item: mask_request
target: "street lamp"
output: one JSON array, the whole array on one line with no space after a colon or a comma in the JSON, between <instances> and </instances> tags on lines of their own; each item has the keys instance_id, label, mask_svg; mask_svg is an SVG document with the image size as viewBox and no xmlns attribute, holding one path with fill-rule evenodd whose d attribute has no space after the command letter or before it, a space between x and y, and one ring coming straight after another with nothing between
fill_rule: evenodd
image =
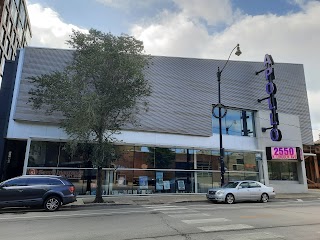
<instances>
[{"instance_id":1,"label":"street lamp","mask_svg":"<svg viewBox=\"0 0 320 240\"><path fill-rule=\"evenodd\" d=\"M219 114L217 118L219 119L219 132L220 152L220 162L221 182L221 186L225 185L224 184L224 175L225 171L224 156L224 150L222 140L222 118L226 115L227 109L221 103L221 95L220 88L221 78L221 74L229 61L230 58L233 51L237 48L237 50L235 53L235 55L239 56L242 52L240 50L239 44L237 44L232 50L226 62L221 70L220 70L219 66L218 69L217 73L218 85L218 105L215 106L218 107L219 107ZM221 111L223 107L224 109L224 113L223 115Z\"/></svg>"}]
</instances>

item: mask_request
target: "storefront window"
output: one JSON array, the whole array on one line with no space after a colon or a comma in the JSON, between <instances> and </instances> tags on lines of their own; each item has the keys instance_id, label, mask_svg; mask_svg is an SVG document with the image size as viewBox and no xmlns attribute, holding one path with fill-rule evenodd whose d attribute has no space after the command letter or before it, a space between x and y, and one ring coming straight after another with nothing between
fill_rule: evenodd
<instances>
[{"instance_id":1,"label":"storefront window","mask_svg":"<svg viewBox=\"0 0 320 240\"><path fill-rule=\"evenodd\" d=\"M167 168L172 169L175 167L175 162L176 156L175 149L167 148L155 148L154 151L154 159L150 158L151 162L153 160L155 160L154 164L156 169L163 169Z\"/></svg>"},{"instance_id":2,"label":"storefront window","mask_svg":"<svg viewBox=\"0 0 320 240\"><path fill-rule=\"evenodd\" d=\"M272 180L283 180L296 181L298 180L297 167L297 162L293 162L277 161L269 161L268 164L269 179Z\"/></svg>"},{"instance_id":3,"label":"storefront window","mask_svg":"<svg viewBox=\"0 0 320 240\"><path fill-rule=\"evenodd\" d=\"M256 153L249 152L245 152L243 155L244 159L244 170L247 171L254 172L258 172L258 168L257 164Z\"/></svg>"},{"instance_id":4,"label":"storefront window","mask_svg":"<svg viewBox=\"0 0 320 240\"><path fill-rule=\"evenodd\" d=\"M226 152L225 155L226 168L225 179L226 181L243 180L259 180L259 172L257 164L257 154L253 152Z\"/></svg>"},{"instance_id":5,"label":"storefront window","mask_svg":"<svg viewBox=\"0 0 320 240\"><path fill-rule=\"evenodd\" d=\"M30 147L29 159L28 163L28 167L60 167L69 168L92 167L91 157L92 151L92 146L88 145L89 144L79 145L75 150L71 150L69 146L65 143L61 142L50 142L32 141Z\"/></svg>"},{"instance_id":6,"label":"storefront window","mask_svg":"<svg viewBox=\"0 0 320 240\"><path fill-rule=\"evenodd\" d=\"M154 171L150 171L144 170L146 171L140 170L142 171L138 170L139 171L134 171L133 184L133 194L139 194L154 193L156 188L155 172Z\"/></svg>"},{"instance_id":7,"label":"storefront window","mask_svg":"<svg viewBox=\"0 0 320 240\"><path fill-rule=\"evenodd\" d=\"M205 150L194 150L197 164L197 170L200 170L196 172L195 173L195 177L197 180L197 188L199 193L203 193L207 192L208 189L220 185L220 170L219 165L220 167L219 158L219 152L217 151Z\"/></svg>"},{"instance_id":8,"label":"storefront window","mask_svg":"<svg viewBox=\"0 0 320 240\"><path fill-rule=\"evenodd\" d=\"M205 193L210 188L220 186L221 177L219 155L219 151L207 150L200 150L180 148L162 148L158 147L117 145L112 148L112 153L108 159L110 164L103 166L103 193L108 195L129 194L174 193ZM71 148L71 145L61 142L50 142L32 141L30 147L28 167L28 174L58 174L66 177L72 180L76 187L78 194L95 194L96 182L96 165L93 159L94 144L80 144L75 148ZM224 160L226 164L225 181L250 179L251 180L258 180L257 160L257 153L251 152L226 152ZM282 177L287 179L292 177L296 172L292 166L280 166L283 171Z\"/></svg>"},{"instance_id":9,"label":"storefront window","mask_svg":"<svg viewBox=\"0 0 320 240\"><path fill-rule=\"evenodd\" d=\"M244 165L244 153L240 152L226 152L226 156L225 159L227 171L243 171L245 170Z\"/></svg>"},{"instance_id":10,"label":"storefront window","mask_svg":"<svg viewBox=\"0 0 320 240\"><path fill-rule=\"evenodd\" d=\"M194 150L190 149L181 149L177 148L176 150L175 148L175 168L177 169L181 169L190 170L194 169Z\"/></svg>"},{"instance_id":11,"label":"storefront window","mask_svg":"<svg viewBox=\"0 0 320 240\"><path fill-rule=\"evenodd\" d=\"M115 146L115 157L114 155L115 160L111 162L111 167L120 168L133 168L134 166L134 147L132 146Z\"/></svg>"},{"instance_id":12,"label":"storefront window","mask_svg":"<svg viewBox=\"0 0 320 240\"><path fill-rule=\"evenodd\" d=\"M194 150L195 152L197 163L197 169L200 170L219 170L220 163L219 162L219 151L205 150Z\"/></svg>"},{"instance_id":13,"label":"storefront window","mask_svg":"<svg viewBox=\"0 0 320 240\"><path fill-rule=\"evenodd\" d=\"M58 167L59 144L60 143L40 142L32 142L30 146L30 150L29 157L28 166L35 167Z\"/></svg>"},{"instance_id":14,"label":"storefront window","mask_svg":"<svg viewBox=\"0 0 320 240\"><path fill-rule=\"evenodd\" d=\"M174 169L175 167L176 154L176 150L171 148L158 148L143 146L136 146L135 148L134 159L134 168L151 169Z\"/></svg>"}]
</instances>

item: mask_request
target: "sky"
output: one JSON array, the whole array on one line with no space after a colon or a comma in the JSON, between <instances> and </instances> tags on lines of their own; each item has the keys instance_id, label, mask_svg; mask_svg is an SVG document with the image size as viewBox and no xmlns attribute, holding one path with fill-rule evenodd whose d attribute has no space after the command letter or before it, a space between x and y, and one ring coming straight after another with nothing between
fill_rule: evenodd
<instances>
[{"instance_id":1,"label":"sky","mask_svg":"<svg viewBox=\"0 0 320 240\"><path fill-rule=\"evenodd\" d=\"M218 59L227 59L232 49L239 43L242 53L239 57L232 55L231 60L262 62L265 54L271 54L275 62L294 63L303 64L305 74L314 140L318 140L320 133L320 83L319 79L320 55L320 0L27 0L27 4L32 32L31 46L58 48L70 48L66 43L73 29L85 32L92 28L118 35L123 33L131 35L144 42L146 54L166 56Z\"/></svg>"}]
</instances>

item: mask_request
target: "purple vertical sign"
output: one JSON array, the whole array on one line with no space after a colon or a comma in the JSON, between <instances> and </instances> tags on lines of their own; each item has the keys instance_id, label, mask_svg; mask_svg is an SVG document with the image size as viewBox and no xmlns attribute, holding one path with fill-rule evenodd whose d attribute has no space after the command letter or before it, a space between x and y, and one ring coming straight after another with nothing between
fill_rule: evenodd
<instances>
[{"instance_id":1,"label":"purple vertical sign","mask_svg":"<svg viewBox=\"0 0 320 240\"><path fill-rule=\"evenodd\" d=\"M275 97L276 91L277 93L277 88L274 82L272 81L275 79L274 68L273 69L274 62L271 55L266 54L264 60L264 64L265 68L264 73L265 73L265 77L268 82L266 85L266 90L267 94L269 94L268 102L269 110L271 111L270 116L270 124L272 127L270 133L270 137L272 141L281 141L282 137L282 133L281 132L279 128L278 130L279 120L277 110L277 101Z\"/></svg>"}]
</instances>

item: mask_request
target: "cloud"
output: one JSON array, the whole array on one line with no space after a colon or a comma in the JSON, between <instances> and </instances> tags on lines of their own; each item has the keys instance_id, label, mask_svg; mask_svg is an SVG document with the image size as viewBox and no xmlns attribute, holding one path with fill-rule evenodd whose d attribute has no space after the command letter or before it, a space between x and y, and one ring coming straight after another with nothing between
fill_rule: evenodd
<instances>
[{"instance_id":1,"label":"cloud","mask_svg":"<svg viewBox=\"0 0 320 240\"><path fill-rule=\"evenodd\" d=\"M145 48L147 53L157 55L222 59L226 59L234 46L239 42L243 53L238 60L258 61L262 61L263 56L267 53L271 54L276 62L300 63L304 65L307 87L309 94L309 101L311 112L311 120L314 128L320 128L320 110L318 106L320 93L320 82L318 78L318 70L320 51L319 45L320 39L320 1L296 1L302 7L300 12L280 16L272 14L260 15L253 16L242 14L236 10L232 12L233 20L231 24L222 31L218 32L210 33L201 21L197 21L193 18L204 19L211 23L216 23L220 21L226 21L227 17L222 16L230 16L230 12L229 1L225 1L226 6L219 8L219 4L211 15L221 11L220 17L211 19L206 11L203 12L195 6L192 10L192 1L176 0L174 1L180 5L180 12L163 12L153 21L148 24L141 25L137 24L133 25L131 29L131 34L144 42ZM214 8L215 5L210 1L203 1L207 4L200 7L201 9Z\"/></svg>"},{"instance_id":2,"label":"cloud","mask_svg":"<svg viewBox=\"0 0 320 240\"><path fill-rule=\"evenodd\" d=\"M136 1L128 0L95 0L109 7L117 8L119 9L128 10L131 8L143 8L148 7L154 4L157 0L134 0Z\"/></svg>"},{"instance_id":3,"label":"cloud","mask_svg":"<svg viewBox=\"0 0 320 240\"><path fill-rule=\"evenodd\" d=\"M215 25L218 23L231 23L233 20L233 15L232 6L229 0L173 0L176 4L182 11L182 14L190 18L198 18L202 19L206 21L208 25Z\"/></svg>"},{"instance_id":4,"label":"cloud","mask_svg":"<svg viewBox=\"0 0 320 240\"><path fill-rule=\"evenodd\" d=\"M31 41L30 46L49 47L58 48L69 48L65 41L68 40L71 33L72 33L72 29L83 31L87 31L86 29L80 28L74 25L66 23L60 18L59 14L50 8L43 7L39 4L28 4L27 7L28 9L32 32L32 37Z\"/></svg>"},{"instance_id":5,"label":"cloud","mask_svg":"<svg viewBox=\"0 0 320 240\"><path fill-rule=\"evenodd\" d=\"M188 57L203 57L208 48L217 44L222 46L216 48L221 49L221 53L213 52L210 52L210 57L215 56L216 59L221 54L221 57L225 57L223 45L229 43L225 43L224 33L219 40L218 34L211 35L208 31L206 25L218 25L222 23L231 24L230 19L235 20L235 16L240 19L242 17L238 15L238 11L233 12L230 1L226 0L221 0L217 1L211 0L203 0L199 1L193 0L174 0L181 11L176 12L165 10L160 15L156 16L152 22L141 24L134 24L131 29L131 34L144 41L145 48L149 53L157 55L183 56ZM204 20L206 24L204 24L202 20Z\"/></svg>"},{"instance_id":6,"label":"cloud","mask_svg":"<svg viewBox=\"0 0 320 240\"><path fill-rule=\"evenodd\" d=\"M288 2L294 5L297 5L302 8L305 6L308 1L311 1L309 0L288 0Z\"/></svg>"},{"instance_id":7,"label":"cloud","mask_svg":"<svg viewBox=\"0 0 320 240\"><path fill-rule=\"evenodd\" d=\"M316 140L320 138L320 113L319 109L320 97L320 92L314 91L308 91L308 97L310 105L311 118L312 120L314 119L316 121L312 121L313 127L313 134L314 140Z\"/></svg>"},{"instance_id":8,"label":"cloud","mask_svg":"<svg viewBox=\"0 0 320 240\"><path fill-rule=\"evenodd\" d=\"M122 8L126 9L127 8L131 5L131 1L129 0L96 0L96 1L101 3L107 6L117 8Z\"/></svg>"}]
</instances>

